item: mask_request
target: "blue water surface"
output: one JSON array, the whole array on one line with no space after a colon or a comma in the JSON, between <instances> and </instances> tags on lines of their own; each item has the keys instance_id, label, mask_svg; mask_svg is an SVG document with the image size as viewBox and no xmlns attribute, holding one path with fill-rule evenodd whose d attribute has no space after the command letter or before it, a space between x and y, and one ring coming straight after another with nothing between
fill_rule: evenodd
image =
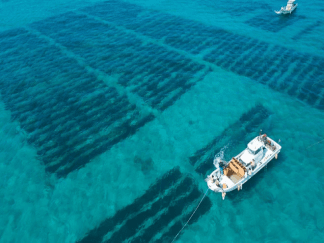
<instances>
[{"instance_id":1,"label":"blue water surface","mask_svg":"<svg viewBox=\"0 0 324 243\"><path fill-rule=\"evenodd\" d=\"M177 242L323 242L324 236L324 147L324 8L319 0L310 2L298 1L298 9L288 16L277 16L274 11L285 5L285 1L243 0L235 1L178 0L38 1L7 0L0 2L0 176L0 242L171 242L190 217L207 190L207 195L188 224L178 236ZM260 129L282 145L278 160L273 161L243 186L243 191L228 193L224 202L220 195L208 190L204 178L214 169L213 156L223 150L225 159L229 159L244 149L247 143L259 133Z\"/></svg>"}]
</instances>

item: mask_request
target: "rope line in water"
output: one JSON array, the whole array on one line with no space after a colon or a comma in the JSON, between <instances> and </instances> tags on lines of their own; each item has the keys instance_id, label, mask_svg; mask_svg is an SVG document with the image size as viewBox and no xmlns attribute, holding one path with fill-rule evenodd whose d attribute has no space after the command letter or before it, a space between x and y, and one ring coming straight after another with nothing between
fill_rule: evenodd
<instances>
[{"instance_id":1,"label":"rope line in water","mask_svg":"<svg viewBox=\"0 0 324 243\"><path fill-rule=\"evenodd\" d=\"M323 139L318 142L311 145L306 148L307 149L313 146L322 142L323 140L324 142L324 139Z\"/></svg>"},{"instance_id":2,"label":"rope line in water","mask_svg":"<svg viewBox=\"0 0 324 243\"><path fill-rule=\"evenodd\" d=\"M206 196L209 190L210 189L207 189L203 197L194 211L187 222L186 223L174 238L172 242L173 243L181 232L186 226L189 222L199 207L202 202Z\"/></svg>"}]
</instances>

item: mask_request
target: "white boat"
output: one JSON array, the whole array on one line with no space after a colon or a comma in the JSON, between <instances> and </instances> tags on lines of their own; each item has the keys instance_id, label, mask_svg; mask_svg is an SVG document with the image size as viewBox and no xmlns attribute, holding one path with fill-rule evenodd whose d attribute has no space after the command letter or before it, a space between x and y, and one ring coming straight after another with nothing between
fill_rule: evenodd
<instances>
[{"instance_id":1,"label":"white boat","mask_svg":"<svg viewBox=\"0 0 324 243\"><path fill-rule=\"evenodd\" d=\"M281 146L272 139L263 134L263 135L258 136L248 143L247 148L235 157L234 157L228 162L220 160L214 159L214 163L217 168L205 179L208 186L212 191L222 193L223 200L224 200L226 193L232 191L236 189L240 190L244 184L264 167L273 159L278 157L278 155L281 150Z\"/></svg>"},{"instance_id":2,"label":"white boat","mask_svg":"<svg viewBox=\"0 0 324 243\"><path fill-rule=\"evenodd\" d=\"M288 0L287 6L283 7L280 7L282 8L278 11L275 11L275 13L280 14L290 14L297 8L298 4L294 2L296 1L294 0Z\"/></svg>"}]
</instances>

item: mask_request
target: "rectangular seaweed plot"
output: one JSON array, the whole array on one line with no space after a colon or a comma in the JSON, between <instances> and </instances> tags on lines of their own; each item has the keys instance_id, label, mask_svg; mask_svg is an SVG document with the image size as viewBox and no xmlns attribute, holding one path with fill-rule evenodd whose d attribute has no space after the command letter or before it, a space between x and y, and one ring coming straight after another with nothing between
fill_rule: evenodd
<instances>
[{"instance_id":1,"label":"rectangular seaweed plot","mask_svg":"<svg viewBox=\"0 0 324 243\"><path fill-rule=\"evenodd\" d=\"M49 45L37 37L24 30L15 30L7 32L0 33L0 44L1 48L0 57L1 62L0 69L1 80L0 85L1 96L7 108L11 111L12 119L19 121L21 126L28 134L27 141L36 147L39 155L44 162L46 170L59 176L65 176L70 172L83 166L96 156L107 150L113 145L133 134L142 126L154 118L151 114L144 115L133 105L129 103L127 98L118 94L115 88L109 88L105 84L86 72L84 68L80 67L76 61L63 55L58 48Z\"/></svg>"},{"instance_id":2,"label":"rectangular seaweed plot","mask_svg":"<svg viewBox=\"0 0 324 243\"><path fill-rule=\"evenodd\" d=\"M254 12L257 11L259 12L263 10L263 11L267 12L272 11L272 9L268 4L260 2L259 0L257 3L257 8L254 2L252 5L251 2L249 2L242 0L237 0L234 2L230 2L227 0L218 0L217 2L213 1L200 1L199 4L213 10L217 12L224 12L231 15L231 16L238 17L249 15ZM230 7L228 7L228 3L232 3Z\"/></svg>"},{"instance_id":3,"label":"rectangular seaweed plot","mask_svg":"<svg viewBox=\"0 0 324 243\"><path fill-rule=\"evenodd\" d=\"M224 13L225 12L233 16L243 16L251 13L257 10L258 11L263 10L267 15L267 13L272 11L271 7L268 4L264 3L258 2L257 7L253 4L251 4L251 2L242 1L238 2L236 1L233 5L232 7L224 9Z\"/></svg>"},{"instance_id":4,"label":"rectangular seaweed plot","mask_svg":"<svg viewBox=\"0 0 324 243\"><path fill-rule=\"evenodd\" d=\"M297 21L305 18L306 17L293 13L295 14L287 15L275 16L272 14L261 14L257 16L252 18L245 22L247 24L254 27L263 29L264 30L272 32L277 32L283 29L284 28L289 26L293 24Z\"/></svg>"},{"instance_id":5,"label":"rectangular seaweed plot","mask_svg":"<svg viewBox=\"0 0 324 243\"><path fill-rule=\"evenodd\" d=\"M103 22L98 21L85 15L70 12L40 22L34 23L32 27L55 40L58 43L64 46L70 51L84 59L84 61L92 67L109 75L113 75L118 78L118 83L143 98L143 100L153 107L162 110L168 107L207 73L205 66L194 61L164 47L154 44L149 44L145 43L132 34L127 33ZM50 27L55 25L55 29Z\"/></svg>"},{"instance_id":6,"label":"rectangular seaweed plot","mask_svg":"<svg viewBox=\"0 0 324 243\"><path fill-rule=\"evenodd\" d=\"M142 196L138 198L131 204L117 211L115 215L105 220L98 226L89 232L79 243L83 243L90 242L94 243L99 242L171 242L182 227L183 223L187 221L203 194L199 191L197 186L191 178L186 176L181 173L178 166L165 174L152 185L149 188ZM193 217L189 224L194 223L211 208L211 203L210 198L206 197Z\"/></svg>"},{"instance_id":7,"label":"rectangular seaweed plot","mask_svg":"<svg viewBox=\"0 0 324 243\"><path fill-rule=\"evenodd\" d=\"M286 93L303 101L316 108L323 109L321 93L323 88L321 80L322 58L288 49L251 38L231 33L225 30L168 14L146 9L136 5L114 0L111 1L99 3L83 9L81 11L107 21L131 30L151 38L161 40L168 45L192 54L204 53L204 60L232 72L248 77L277 91ZM305 17L294 14L288 18L278 16L269 18L264 15L256 17L246 22L259 28L265 28L270 31L275 32L296 21ZM309 85L310 79L290 70L296 68L306 70L316 70L311 75L316 85ZM316 58L321 60L315 63L311 60ZM127 74L125 79L128 80ZM288 84L286 80L290 80Z\"/></svg>"},{"instance_id":8,"label":"rectangular seaweed plot","mask_svg":"<svg viewBox=\"0 0 324 243\"><path fill-rule=\"evenodd\" d=\"M320 94L323 90L323 86L321 81L323 77L323 68L324 58L305 53L299 52L275 45L271 45L265 42L259 41L254 41L250 38L242 37L233 34L221 42L209 53L205 55L204 60L240 75L248 77L257 82L266 85L275 90L297 98L306 103L316 108L323 109L318 103L321 98Z\"/></svg>"},{"instance_id":9,"label":"rectangular seaweed plot","mask_svg":"<svg viewBox=\"0 0 324 243\"><path fill-rule=\"evenodd\" d=\"M252 138L256 136L256 132L260 129L265 120L269 117L270 113L265 107L259 104L254 107L242 115L239 120L234 123L224 130L221 134L217 136L208 144L203 148L195 152L189 159L190 163L195 167L195 171L205 177L214 168L213 161L214 155L220 151L224 148L226 148L226 154L233 156L240 152L236 148L240 145L249 142Z\"/></svg>"},{"instance_id":10,"label":"rectangular seaweed plot","mask_svg":"<svg viewBox=\"0 0 324 243\"><path fill-rule=\"evenodd\" d=\"M301 31L292 38L294 40L298 40L309 34L315 30L313 29L319 28L317 27L323 26L323 21L319 20L314 23L308 26Z\"/></svg>"},{"instance_id":11,"label":"rectangular seaweed plot","mask_svg":"<svg viewBox=\"0 0 324 243\"><path fill-rule=\"evenodd\" d=\"M207 26L201 23L152 10L145 9L136 5L119 1L106 1L80 10L86 13L136 32L154 39L162 39L171 46L195 54L197 54L204 50L209 48L209 46L220 41L227 32L221 29Z\"/></svg>"}]
</instances>

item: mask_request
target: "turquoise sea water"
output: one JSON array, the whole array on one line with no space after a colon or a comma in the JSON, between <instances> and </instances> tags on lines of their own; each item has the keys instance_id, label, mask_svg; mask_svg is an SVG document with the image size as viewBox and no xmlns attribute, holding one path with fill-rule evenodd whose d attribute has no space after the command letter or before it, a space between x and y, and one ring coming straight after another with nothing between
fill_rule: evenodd
<instances>
[{"instance_id":1,"label":"turquoise sea water","mask_svg":"<svg viewBox=\"0 0 324 243\"><path fill-rule=\"evenodd\" d=\"M261 129L283 146L278 160L274 160L244 186L242 191L229 193L223 202L220 195L210 191L190 222L177 238L177 242L324 242L324 168L323 143L317 143L324 139L324 8L318 0L310 2L298 1L299 7L293 14L283 17L277 16L273 11L285 5L285 1L208 1L204 0L94 1L75 0L69 1L24 1L8 0L0 2L0 183L0 242L170 242L189 218L207 189L204 179L213 169L213 156L223 150L226 160L239 153Z\"/></svg>"}]
</instances>

